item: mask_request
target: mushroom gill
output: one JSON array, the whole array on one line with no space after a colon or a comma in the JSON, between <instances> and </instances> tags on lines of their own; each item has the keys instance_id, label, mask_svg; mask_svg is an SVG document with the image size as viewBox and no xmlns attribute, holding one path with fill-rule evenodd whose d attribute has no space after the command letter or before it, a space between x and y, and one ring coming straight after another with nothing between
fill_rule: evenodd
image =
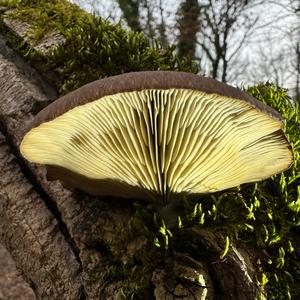
<instances>
[{"instance_id":1,"label":"mushroom gill","mask_svg":"<svg viewBox=\"0 0 300 300\"><path fill-rule=\"evenodd\" d=\"M21 144L21 153L28 160L37 163L60 167L91 180L107 180L146 190L156 197L158 195L166 199L177 193L205 193L223 190L240 184L262 180L286 169L291 165L293 159L291 149L281 129L282 125L281 121L266 114L246 101L208 92L185 88L148 89L134 91L122 92L104 96L71 109L52 120L42 123L27 133Z\"/></svg>"}]
</instances>

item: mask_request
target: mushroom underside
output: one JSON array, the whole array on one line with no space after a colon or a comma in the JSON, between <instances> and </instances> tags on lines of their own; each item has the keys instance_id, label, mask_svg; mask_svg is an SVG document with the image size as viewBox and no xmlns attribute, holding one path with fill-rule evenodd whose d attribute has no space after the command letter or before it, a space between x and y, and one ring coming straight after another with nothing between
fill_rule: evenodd
<instances>
[{"instance_id":1,"label":"mushroom underside","mask_svg":"<svg viewBox=\"0 0 300 300\"><path fill-rule=\"evenodd\" d=\"M173 194L182 193L205 193L219 191L248 182L260 181L288 168L293 161L290 147L281 128L281 122L263 113L245 101L187 89L148 89L143 91L126 92L109 95L72 109L51 121L43 123L33 129L25 136L21 145L21 151L25 158L33 162L49 165L68 170L88 180L116 182L117 190L122 184L168 198ZM99 185L99 194L103 194L103 187ZM78 182L77 187L84 189Z\"/></svg>"}]
</instances>

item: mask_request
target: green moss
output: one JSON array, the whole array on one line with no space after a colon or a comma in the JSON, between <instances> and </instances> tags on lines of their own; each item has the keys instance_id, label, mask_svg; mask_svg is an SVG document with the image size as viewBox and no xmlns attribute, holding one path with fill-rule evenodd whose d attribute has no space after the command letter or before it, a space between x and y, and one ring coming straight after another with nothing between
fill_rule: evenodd
<instances>
[{"instance_id":1,"label":"green moss","mask_svg":"<svg viewBox=\"0 0 300 300\"><path fill-rule=\"evenodd\" d=\"M163 224L158 230L156 242L160 249L168 248L169 252L177 251L189 253L197 259L205 259L200 257L191 249L187 249L187 242L179 236L181 228L187 228L196 224L201 227L216 232L221 232L223 236L238 244L242 244L247 247L256 248L258 254L257 261L257 278L261 278L265 273L267 279L264 286L268 294L268 299L300 299L300 291L300 240L299 236L300 230L300 166L299 162L300 154L300 110L297 104L286 94L288 92L273 85L267 84L248 88L247 92L277 110L283 116L284 130L293 148L295 159L293 166L288 170L269 179L255 184L246 184L236 188L201 197L192 201L182 201L182 206L171 213L180 216L178 224L172 228L169 234Z\"/></svg>"},{"instance_id":2,"label":"green moss","mask_svg":"<svg viewBox=\"0 0 300 300\"><path fill-rule=\"evenodd\" d=\"M27 33L33 46L48 33L54 30L61 33L66 39L65 43L45 54L38 51L32 51L22 52L30 61L46 74L50 71L54 71L56 75L49 78L57 87L61 93L65 93L93 80L126 72L146 70L178 70L194 72L198 71L196 64L185 59L179 59L174 53L175 46L165 49L157 42L151 48L148 40L143 33L137 33L125 30L119 25L112 24L96 16L91 15L78 7L66 1L23 1L14 0L3 3L8 7L17 9L8 14L12 17L30 23L30 28Z\"/></svg>"},{"instance_id":3,"label":"green moss","mask_svg":"<svg viewBox=\"0 0 300 300\"><path fill-rule=\"evenodd\" d=\"M153 245L154 236L157 230L156 226L153 222L153 210L147 209L137 202L136 205L136 210L125 227L123 224L116 228L113 239L109 243L115 257L123 257L123 262L118 261L115 265L112 272L107 276L107 280L115 280L116 276L123 281L122 291L125 299L148 299L151 292L151 278L154 268L158 265L162 255ZM132 251L126 247L132 243L134 243L133 247L137 246L137 249Z\"/></svg>"},{"instance_id":4,"label":"green moss","mask_svg":"<svg viewBox=\"0 0 300 300\"><path fill-rule=\"evenodd\" d=\"M33 42L37 42L48 33L53 30L58 30L56 31L62 32L66 29L76 25L77 19L83 17L87 17L90 15L75 5L73 5L67 1L59 1L55 0L51 1L18 1L9 1L3 4L15 10L9 13L10 17L30 23L30 28L27 34Z\"/></svg>"},{"instance_id":5,"label":"green moss","mask_svg":"<svg viewBox=\"0 0 300 300\"><path fill-rule=\"evenodd\" d=\"M247 91L261 101L275 108L282 115L284 122L284 129L287 136L293 147L295 159L293 166L287 171L257 185L254 195L261 205L256 214L255 230L255 234L260 247L264 248L268 256L264 261L264 269L268 271L270 275L270 279L267 286L269 289L269 299L300 299L300 287L298 283L300 282L300 241L299 237L300 227L300 164L299 160L300 156L300 110L298 105L289 98L285 90L279 88L273 85L267 84L249 88Z\"/></svg>"},{"instance_id":6,"label":"green moss","mask_svg":"<svg viewBox=\"0 0 300 300\"><path fill-rule=\"evenodd\" d=\"M238 243L242 243L247 246L256 247L258 253L262 253L258 260L257 271L262 274L267 274L268 280L265 286L268 292L268 299L300 299L300 293L300 240L299 236L300 228L300 159L300 110L297 103L293 102L284 90L273 85L267 84L248 88L247 92L275 109L282 115L284 122L284 130L293 148L295 159L293 166L285 172L259 183L243 185L239 188L225 191L201 198L194 202L185 202L185 212L181 218L184 228L195 224L216 231L221 231L223 235Z\"/></svg>"}]
</instances>

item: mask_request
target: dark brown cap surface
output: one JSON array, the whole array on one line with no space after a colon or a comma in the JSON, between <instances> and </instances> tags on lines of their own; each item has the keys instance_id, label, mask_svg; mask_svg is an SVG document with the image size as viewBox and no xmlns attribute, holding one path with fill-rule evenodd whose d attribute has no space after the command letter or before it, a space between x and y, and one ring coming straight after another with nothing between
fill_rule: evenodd
<instances>
[{"instance_id":1,"label":"dark brown cap surface","mask_svg":"<svg viewBox=\"0 0 300 300\"><path fill-rule=\"evenodd\" d=\"M50 121L77 106L85 104L92 101L97 100L104 96L125 92L138 91L149 89L173 89L171 88L198 90L210 94L215 94L231 98L243 100L247 102L252 106L278 120L281 121L281 117L279 113L246 93L238 89L213 79L190 73L171 71L145 71L137 72L127 73L98 80L85 85L78 89L58 99L38 113L30 127L31 128L35 127L44 122Z\"/></svg>"}]
</instances>

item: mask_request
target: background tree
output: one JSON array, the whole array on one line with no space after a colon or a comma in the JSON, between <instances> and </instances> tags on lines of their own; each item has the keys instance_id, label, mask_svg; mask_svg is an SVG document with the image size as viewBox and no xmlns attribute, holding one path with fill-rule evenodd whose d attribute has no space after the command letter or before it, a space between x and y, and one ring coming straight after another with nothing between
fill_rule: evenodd
<instances>
[{"instance_id":1,"label":"background tree","mask_svg":"<svg viewBox=\"0 0 300 300\"><path fill-rule=\"evenodd\" d=\"M259 0L250 1L244 0L240 1L228 0L221 1L217 0L204 0L200 1L192 0L184 0L179 6L177 13L177 29L178 33L175 39L180 56L189 56L193 58L197 58L201 66L201 70L207 74L224 82L228 81L228 76L231 76L230 80L234 79L235 75L241 68L236 59L247 42L257 29L257 24L259 17L253 13L253 9L266 2ZM156 9L162 6L160 1L159 5L156 1L144 0L143 3L144 14L147 20L144 24L144 31L151 40L155 37L165 41L166 23L164 15L160 13L160 21L154 17ZM156 28L164 28L163 35ZM120 4L121 9L125 17L126 12ZM134 13L135 6L131 6L132 13Z\"/></svg>"},{"instance_id":2,"label":"background tree","mask_svg":"<svg viewBox=\"0 0 300 300\"><path fill-rule=\"evenodd\" d=\"M297 12L297 1L287 1L273 1L267 2L266 6L271 12L268 17L269 26L260 28L250 42L252 57L244 73L243 80L250 82L264 81L274 82L277 86L289 87L289 92L294 99L299 99L299 76L300 72L299 65L300 58L299 57L299 16Z\"/></svg>"},{"instance_id":3,"label":"background tree","mask_svg":"<svg viewBox=\"0 0 300 300\"><path fill-rule=\"evenodd\" d=\"M201 25L200 31L198 37L198 44L200 47L200 58L202 69L214 78L220 79L224 82L228 82L228 68L240 52L242 48L247 42L250 36L255 32L256 28L255 26L259 17L251 13L252 8L262 3L260 2L241 0L242 1L228 0L221 1L215 0L209 0L207 1L203 1L203 8L200 15Z\"/></svg>"},{"instance_id":4,"label":"background tree","mask_svg":"<svg viewBox=\"0 0 300 300\"><path fill-rule=\"evenodd\" d=\"M142 31L142 28L140 22L140 0L117 0L119 6L123 13L123 16L126 21L128 25L132 30L137 31L137 32Z\"/></svg>"},{"instance_id":5,"label":"background tree","mask_svg":"<svg viewBox=\"0 0 300 300\"><path fill-rule=\"evenodd\" d=\"M150 42L153 42L155 38L159 38L161 43L163 47L168 47L168 39L166 33L166 25L164 13L163 2L162 0L153 1L149 0L132 0L128 1L124 0L116 0L122 13L123 17L127 24L132 30L137 31L143 31L145 35L149 38Z\"/></svg>"},{"instance_id":6,"label":"background tree","mask_svg":"<svg viewBox=\"0 0 300 300\"><path fill-rule=\"evenodd\" d=\"M288 34L290 42L292 46L292 57L294 58L291 63L292 65L291 75L294 77L295 84L294 85L294 95L299 104L300 104L300 40L300 2L298 1L290 1L290 5L285 7L285 9L288 14L289 10L294 16L295 14L296 18L295 22L290 24L290 26Z\"/></svg>"},{"instance_id":7,"label":"background tree","mask_svg":"<svg viewBox=\"0 0 300 300\"><path fill-rule=\"evenodd\" d=\"M181 58L187 56L194 60L196 56L197 34L200 29L200 18L199 20L200 12L200 6L198 0L185 0L181 3L177 12L178 20L177 19L178 24L178 28L179 34L177 40L177 44L178 54Z\"/></svg>"}]
</instances>

